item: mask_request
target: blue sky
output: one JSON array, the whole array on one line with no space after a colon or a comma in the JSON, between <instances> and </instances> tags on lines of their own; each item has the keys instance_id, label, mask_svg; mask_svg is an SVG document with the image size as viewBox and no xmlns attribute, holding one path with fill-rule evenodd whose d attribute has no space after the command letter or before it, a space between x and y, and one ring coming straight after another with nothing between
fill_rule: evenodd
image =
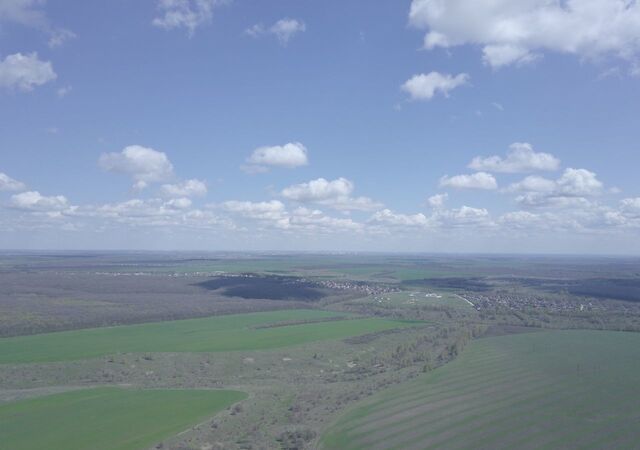
<instances>
[{"instance_id":1,"label":"blue sky","mask_svg":"<svg viewBox=\"0 0 640 450\"><path fill-rule=\"evenodd\" d=\"M367 2L170 0L85 2L0 0L0 248L331 250L493 252L639 253L640 193L637 171L640 164L640 4L621 0L523 1L420 0Z\"/></svg>"}]
</instances>

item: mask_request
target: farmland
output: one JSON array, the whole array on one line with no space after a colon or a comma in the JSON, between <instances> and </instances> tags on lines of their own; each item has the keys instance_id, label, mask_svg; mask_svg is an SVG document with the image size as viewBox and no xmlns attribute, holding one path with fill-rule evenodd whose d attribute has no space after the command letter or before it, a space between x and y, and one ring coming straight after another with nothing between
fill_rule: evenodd
<instances>
[{"instance_id":1,"label":"farmland","mask_svg":"<svg viewBox=\"0 0 640 450\"><path fill-rule=\"evenodd\" d=\"M89 253L65 254L19 253L0 257L0 425L6 423L0 443L11 442L10 450L43 447L43 438L61 448L100 449L112 438L111 448L180 450L358 448L551 448L589 445L599 449L611 442L622 448L637 437L630 426L639 418L630 406L640 395L634 381L639 369L639 334L611 332L615 330L640 331L640 302L633 301L640 272L640 261L631 259L414 255L351 255L175 253ZM191 395L214 396L228 391L242 394L237 400L192 403ZM141 435L131 436L119 416L136 425ZM100 430L90 419L100 415ZM55 429L71 429L71 433L57 434ZM142 410L149 421L135 416Z\"/></svg>"},{"instance_id":2,"label":"farmland","mask_svg":"<svg viewBox=\"0 0 640 450\"><path fill-rule=\"evenodd\" d=\"M110 387L80 390L0 405L0 448L15 450L45 449L50 450L78 450L90 448L94 450L136 450L148 447L201 421L236 402L246 398L246 393L224 390L135 390Z\"/></svg>"},{"instance_id":3,"label":"farmland","mask_svg":"<svg viewBox=\"0 0 640 450\"><path fill-rule=\"evenodd\" d=\"M212 352L267 349L287 346L322 340L343 338L408 326L413 323L373 318L350 318L340 313L312 310L291 310L215 317L115 327L99 328L0 339L0 363L20 363L74 360L103 356L116 353L149 352ZM299 323L295 321L310 321L337 317L347 319L324 322ZM294 321L291 325L286 321ZM280 326L267 326L275 324Z\"/></svg>"},{"instance_id":4,"label":"farmland","mask_svg":"<svg viewBox=\"0 0 640 450\"><path fill-rule=\"evenodd\" d=\"M586 331L554 331L485 338L474 341L458 359L412 382L388 390L361 403L339 418L323 439L324 449L438 448L630 448L640 439L638 403L640 399L637 378L640 368L640 335L629 333Z\"/></svg>"}]
</instances>

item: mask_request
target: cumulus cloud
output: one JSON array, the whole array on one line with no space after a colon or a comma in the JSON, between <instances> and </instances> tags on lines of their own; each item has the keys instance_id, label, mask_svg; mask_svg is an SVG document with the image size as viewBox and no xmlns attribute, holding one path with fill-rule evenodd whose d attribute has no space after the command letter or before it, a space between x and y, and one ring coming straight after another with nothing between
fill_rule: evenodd
<instances>
[{"instance_id":1,"label":"cumulus cloud","mask_svg":"<svg viewBox=\"0 0 640 450\"><path fill-rule=\"evenodd\" d=\"M492 224L488 210L484 208L478 208L466 206L462 206L461 208L448 210L439 211L435 214L435 218L440 222L450 226L488 225Z\"/></svg>"},{"instance_id":2,"label":"cumulus cloud","mask_svg":"<svg viewBox=\"0 0 640 450\"><path fill-rule=\"evenodd\" d=\"M159 0L157 6L159 12L159 16L155 17L152 22L153 25L166 30L178 28L186 28L191 37L197 28L211 22L214 9L220 6L227 4L228 0Z\"/></svg>"},{"instance_id":3,"label":"cumulus cloud","mask_svg":"<svg viewBox=\"0 0 640 450\"><path fill-rule=\"evenodd\" d=\"M193 208L191 200L187 198L179 198L167 200L156 198L148 199L133 199L122 202L110 203L94 206L87 206L80 208L75 212L74 217L79 218L96 220L104 226L116 224L138 227L174 227L205 229L219 228L234 229L234 223L227 218L220 217L212 212Z\"/></svg>"},{"instance_id":4,"label":"cumulus cloud","mask_svg":"<svg viewBox=\"0 0 640 450\"><path fill-rule=\"evenodd\" d=\"M534 225L538 225L541 218L539 214L535 214L528 211L514 211L503 214L498 220L503 225L512 228L528 228Z\"/></svg>"},{"instance_id":5,"label":"cumulus cloud","mask_svg":"<svg viewBox=\"0 0 640 450\"><path fill-rule=\"evenodd\" d=\"M179 197L197 197L206 195L207 191L206 183L196 179L191 179L173 184L165 184L161 186L161 191L164 196L176 198Z\"/></svg>"},{"instance_id":6,"label":"cumulus cloud","mask_svg":"<svg viewBox=\"0 0 640 450\"><path fill-rule=\"evenodd\" d=\"M400 88L408 94L412 100L430 100L439 92L448 97L450 91L460 86L467 84L470 78L468 74L462 73L454 76L449 74L443 74L433 71L428 74L419 74L415 75L404 83Z\"/></svg>"},{"instance_id":7,"label":"cumulus cloud","mask_svg":"<svg viewBox=\"0 0 640 450\"><path fill-rule=\"evenodd\" d=\"M482 46L484 62L495 68L513 64L520 64L533 61L546 51L577 55L582 58L595 59L607 57L614 57L629 61L637 61L640 48L640 2L624 0L531 0L523 1L501 0L412 0L408 21L415 27L428 30L424 40L424 48L431 49L438 47L447 48L468 44Z\"/></svg>"},{"instance_id":8,"label":"cumulus cloud","mask_svg":"<svg viewBox=\"0 0 640 450\"><path fill-rule=\"evenodd\" d=\"M572 208L591 208L593 205L589 198L602 194L603 184L594 173L585 169L579 169L567 168L558 179L552 180L535 176L530 176L517 183L512 184L507 190L514 192L524 192L515 199L520 205L531 207Z\"/></svg>"},{"instance_id":9,"label":"cumulus cloud","mask_svg":"<svg viewBox=\"0 0 640 450\"><path fill-rule=\"evenodd\" d=\"M620 201L618 208L610 210L605 212L604 219L606 224L612 226L626 228L640 228L640 197L634 198L626 198Z\"/></svg>"},{"instance_id":10,"label":"cumulus cloud","mask_svg":"<svg viewBox=\"0 0 640 450\"><path fill-rule=\"evenodd\" d=\"M636 216L640 217L640 196L635 198L627 198L620 201L621 208L624 212L632 214Z\"/></svg>"},{"instance_id":11,"label":"cumulus cloud","mask_svg":"<svg viewBox=\"0 0 640 450\"><path fill-rule=\"evenodd\" d=\"M535 152L531 144L527 143L514 143L509 146L509 150L505 158L495 155L487 157L475 157L468 166L469 168L480 171L507 173L518 173L538 171L554 171L559 169L560 165L560 160L549 153Z\"/></svg>"},{"instance_id":12,"label":"cumulus cloud","mask_svg":"<svg viewBox=\"0 0 640 450\"><path fill-rule=\"evenodd\" d=\"M59 212L68 209L70 206L68 200L63 195L53 196L43 196L37 191L27 191L11 196L11 202L13 207L17 209L44 212Z\"/></svg>"},{"instance_id":13,"label":"cumulus cloud","mask_svg":"<svg viewBox=\"0 0 640 450\"><path fill-rule=\"evenodd\" d=\"M443 193L445 194L437 194L429 197L427 200L428 205L433 208L439 208L443 207L445 203L448 198L448 193Z\"/></svg>"},{"instance_id":14,"label":"cumulus cloud","mask_svg":"<svg viewBox=\"0 0 640 450\"><path fill-rule=\"evenodd\" d=\"M285 205L281 201L277 200L259 202L243 201L237 201L233 200L222 203L222 208L227 211L252 219L267 220L277 222L284 220L286 211Z\"/></svg>"},{"instance_id":15,"label":"cumulus cloud","mask_svg":"<svg viewBox=\"0 0 640 450\"><path fill-rule=\"evenodd\" d=\"M173 166L165 153L149 148L137 145L126 146L121 152L106 153L101 155L99 159L99 164L102 169L111 172L123 173L131 176L135 183L134 186L138 190L147 187L148 183L164 181L173 177Z\"/></svg>"},{"instance_id":16,"label":"cumulus cloud","mask_svg":"<svg viewBox=\"0 0 640 450\"><path fill-rule=\"evenodd\" d=\"M597 179L597 177L595 173L585 169L577 169L569 168L564 171L562 176L556 181L559 193L569 196L590 196L600 194L603 187L603 183Z\"/></svg>"},{"instance_id":17,"label":"cumulus cloud","mask_svg":"<svg viewBox=\"0 0 640 450\"><path fill-rule=\"evenodd\" d=\"M372 216L369 221L374 223L383 224L394 226L407 227L427 227L430 223L429 219L424 214L420 213L410 215L408 214L395 213L389 209L383 209L383 210L375 212Z\"/></svg>"},{"instance_id":18,"label":"cumulus cloud","mask_svg":"<svg viewBox=\"0 0 640 450\"><path fill-rule=\"evenodd\" d=\"M303 207L296 208L292 211L288 211L284 204L277 200L259 202L241 201L227 201L222 204L221 208L237 217L258 222L263 226L275 229L308 233L344 231L359 231L363 229L363 225L348 218L338 218L327 216L320 210Z\"/></svg>"},{"instance_id":19,"label":"cumulus cloud","mask_svg":"<svg viewBox=\"0 0 640 450\"><path fill-rule=\"evenodd\" d=\"M318 233L318 232L331 233L338 231L352 231L359 232L364 229L364 225L349 218L337 218L328 216L319 210L300 207L293 210L289 217L288 228L295 230L300 230L305 232Z\"/></svg>"},{"instance_id":20,"label":"cumulus cloud","mask_svg":"<svg viewBox=\"0 0 640 450\"><path fill-rule=\"evenodd\" d=\"M493 225L489 211L483 208L477 208L466 206L455 209L436 209L429 217L422 213L412 214L408 214L396 213L388 209L381 210L374 213L369 220L369 223L376 225L381 232L380 226L387 226L399 229L420 229L434 231L445 229L465 227L485 227Z\"/></svg>"},{"instance_id":21,"label":"cumulus cloud","mask_svg":"<svg viewBox=\"0 0 640 450\"><path fill-rule=\"evenodd\" d=\"M297 19L284 18L279 20L269 27L266 27L262 24L256 24L245 30L246 34L255 38L267 35L274 35L282 45L286 46L291 38L297 34L306 31L306 27L305 23Z\"/></svg>"},{"instance_id":22,"label":"cumulus cloud","mask_svg":"<svg viewBox=\"0 0 640 450\"><path fill-rule=\"evenodd\" d=\"M4 60L0 61L0 87L10 89L14 89L22 91L30 91L39 86L56 79L57 76L53 69L51 62L40 60L36 52L27 54L18 53L7 56Z\"/></svg>"},{"instance_id":23,"label":"cumulus cloud","mask_svg":"<svg viewBox=\"0 0 640 450\"><path fill-rule=\"evenodd\" d=\"M507 190L511 192L531 192L550 193L556 190L556 182L540 176L531 175L518 182L511 184Z\"/></svg>"},{"instance_id":24,"label":"cumulus cloud","mask_svg":"<svg viewBox=\"0 0 640 450\"><path fill-rule=\"evenodd\" d=\"M26 185L23 183L10 177L4 173L0 172L0 191L22 191L26 189Z\"/></svg>"},{"instance_id":25,"label":"cumulus cloud","mask_svg":"<svg viewBox=\"0 0 640 450\"><path fill-rule=\"evenodd\" d=\"M281 195L287 199L302 203L314 203L328 206L335 209L342 210L359 210L364 211L373 210L382 206L367 197L351 197L354 190L354 184L349 180L341 177L337 179L329 181L324 178L319 178L308 182L290 186L282 190Z\"/></svg>"},{"instance_id":26,"label":"cumulus cloud","mask_svg":"<svg viewBox=\"0 0 640 450\"><path fill-rule=\"evenodd\" d=\"M160 199L132 199L124 202L107 204L98 207L94 210L100 215L108 217L132 218L136 217L140 218L148 217L174 215L181 214L181 210L191 207L191 203L189 199L173 199L168 201L164 201Z\"/></svg>"},{"instance_id":27,"label":"cumulus cloud","mask_svg":"<svg viewBox=\"0 0 640 450\"><path fill-rule=\"evenodd\" d=\"M242 166L243 170L248 173L258 173L268 171L270 167L277 167L290 169L303 166L308 165L308 159L307 150L305 146L297 141L280 146L266 146L257 148L246 160L248 165Z\"/></svg>"},{"instance_id":28,"label":"cumulus cloud","mask_svg":"<svg viewBox=\"0 0 640 450\"><path fill-rule=\"evenodd\" d=\"M284 189L281 194L288 199L302 202L324 200L339 197L348 196L354 191L354 186L352 182L342 177L335 180L329 181L323 178L319 178L306 183L297 184Z\"/></svg>"},{"instance_id":29,"label":"cumulus cloud","mask_svg":"<svg viewBox=\"0 0 640 450\"><path fill-rule=\"evenodd\" d=\"M485 172L478 172L473 174L466 174L449 177L450 176L445 176L440 179L440 187L448 187L458 189L468 189L491 190L495 190L499 187L494 176Z\"/></svg>"}]
</instances>

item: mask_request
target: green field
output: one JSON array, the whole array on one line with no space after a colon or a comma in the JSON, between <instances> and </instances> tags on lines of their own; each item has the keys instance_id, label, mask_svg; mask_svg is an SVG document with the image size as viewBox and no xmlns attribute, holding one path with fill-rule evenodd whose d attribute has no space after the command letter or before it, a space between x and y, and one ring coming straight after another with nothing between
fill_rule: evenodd
<instances>
[{"instance_id":1,"label":"green field","mask_svg":"<svg viewBox=\"0 0 640 450\"><path fill-rule=\"evenodd\" d=\"M289 321L316 320L347 315L334 312L315 310L288 310L281 311L232 315L124 326L99 328L5 338L0 339L0 364L61 361L84 359L118 353L145 352L208 352L269 349L328 339L338 339L411 325L411 322L369 318L310 323L267 328L255 328L263 325Z\"/></svg>"},{"instance_id":2,"label":"green field","mask_svg":"<svg viewBox=\"0 0 640 450\"><path fill-rule=\"evenodd\" d=\"M234 403L246 398L246 394L236 391L212 390L142 390L111 388L98 388L51 395L8 404L0 404L0 448L4 450L143 450L202 421Z\"/></svg>"},{"instance_id":3,"label":"green field","mask_svg":"<svg viewBox=\"0 0 640 450\"><path fill-rule=\"evenodd\" d=\"M573 448L588 449L637 448L640 434L640 334L597 331L550 331L479 339L471 343L458 359L418 379L387 390L360 403L343 414L325 433L322 440L323 449L540 449Z\"/></svg>"}]
</instances>

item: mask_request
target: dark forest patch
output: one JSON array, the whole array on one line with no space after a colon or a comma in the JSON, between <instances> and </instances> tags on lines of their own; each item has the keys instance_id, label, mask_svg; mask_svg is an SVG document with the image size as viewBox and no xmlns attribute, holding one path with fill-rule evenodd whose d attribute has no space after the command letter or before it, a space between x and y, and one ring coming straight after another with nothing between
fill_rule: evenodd
<instances>
[{"instance_id":1,"label":"dark forest patch","mask_svg":"<svg viewBox=\"0 0 640 450\"><path fill-rule=\"evenodd\" d=\"M565 292L572 295L597 298L612 299L635 302L640 302L640 278L598 278L576 279L571 280L563 279L535 278L499 278L500 281L505 281L511 284L529 287L547 292L557 293L558 292Z\"/></svg>"},{"instance_id":2,"label":"dark forest patch","mask_svg":"<svg viewBox=\"0 0 640 450\"><path fill-rule=\"evenodd\" d=\"M569 285L567 289L572 295L580 295L599 298L605 298L622 300L636 302L640 302L640 279L589 279L587 280L581 280L574 284Z\"/></svg>"},{"instance_id":3,"label":"dark forest patch","mask_svg":"<svg viewBox=\"0 0 640 450\"><path fill-rule=\"evenodd\" d=\"M307 281L301 280L295 277L247 275L245 276L230 276L218 277L198 283L197 285L208 290L221 290L221 294L228 297L238 297L249 299L288 300L311 301L316 301L326 296L326 292L314 283Z\"/></svg>"}]
</instances>

